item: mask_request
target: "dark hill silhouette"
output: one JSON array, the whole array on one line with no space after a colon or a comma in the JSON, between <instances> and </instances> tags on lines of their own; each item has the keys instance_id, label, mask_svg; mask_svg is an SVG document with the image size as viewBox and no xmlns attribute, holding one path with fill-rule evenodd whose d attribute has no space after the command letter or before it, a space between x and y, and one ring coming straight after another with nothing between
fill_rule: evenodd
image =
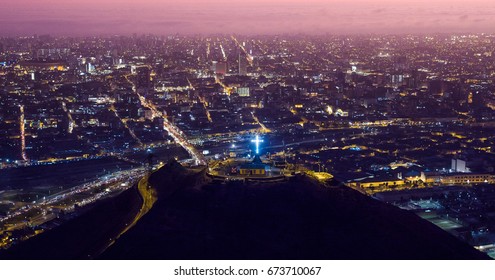
<instances>
[{"instance_id":1,"label":"dark hill silhouette","mask_svg":"<svg viewBox=\"0 0 495 280\"><path fill-rule=\"evenodd\" d=\"M426 221L413 214L370 198L346 187L324 186L304 176L291 179L287 182L274 184L245 185L241 183L221 184L206 183L205 170L197 171L188 170L173 160L151 176L149 182L158 191L158 199L151 211L140 220L138 224L123 236L100 257L106 259L489 259L485 255Z\"/></svg>"}]
</instances>

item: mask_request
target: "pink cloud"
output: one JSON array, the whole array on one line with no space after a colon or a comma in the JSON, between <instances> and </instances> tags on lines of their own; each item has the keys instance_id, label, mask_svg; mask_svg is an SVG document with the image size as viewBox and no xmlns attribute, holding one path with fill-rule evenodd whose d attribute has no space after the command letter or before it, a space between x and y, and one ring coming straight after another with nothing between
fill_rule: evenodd
<instances>
[{"instance_id":1,"label":"pink cloud","mask_svg":"<svg viewBox=\"0 0 495 280\"><path fill-rule=\"evenodd\" d=\"M409 33L432 32L480 32L495 33L495 4L490 0L471 0L467 6L464 0L356 0L352 1L334 0L254 0L250 1L232 0L190 0L174 1L152 0L88 0L84 1L72 0L17 0L4 2L0 11L0 35L23 35L48 33L70 35L93 34L113 34L150 33L162 34L179 33L189 34L206 33L223 33L268 34L293 32L316 33Z\"/></svg>"}]
</instances>

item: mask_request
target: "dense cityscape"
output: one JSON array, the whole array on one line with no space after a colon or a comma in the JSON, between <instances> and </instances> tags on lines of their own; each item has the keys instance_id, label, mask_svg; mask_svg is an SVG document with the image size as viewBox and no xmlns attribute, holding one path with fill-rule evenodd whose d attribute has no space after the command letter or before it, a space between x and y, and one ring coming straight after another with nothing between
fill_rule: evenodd
<instances>
[{"instance_id":1,"label":"dense cityscape","mask_svg":"<svg viewBox=\"0 0 495 280\"><path fill-rule=\"evenodd\" d=\"M414 212L479 250L495 258L495 206L493 185L495 181L495 140L493 136L495 124L495 35L473 34L315 36L303 35L255 36L233 35L197 36L160 36L136 34L131 36L71 37L42 35L0 38L0 213L0 247L6 250L25 240L48 231L81 214L95 201L116 196L134 185L144 176L175 158L185 166L207 166L211 178L226 180L268 176L276 179L305 174L322 182L329 179L377 199ZM251 160L256 167L244 167Z\"/></svg>"}]
</instances>

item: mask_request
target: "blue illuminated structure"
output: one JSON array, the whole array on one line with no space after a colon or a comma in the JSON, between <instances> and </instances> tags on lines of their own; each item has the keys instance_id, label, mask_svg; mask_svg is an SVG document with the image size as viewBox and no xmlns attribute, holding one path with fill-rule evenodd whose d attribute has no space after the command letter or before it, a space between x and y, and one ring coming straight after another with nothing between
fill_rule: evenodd
<instances>
[{"instance_id":1,"label":"blue illuminated structure","mask_svg":"<svg viewBox=\"0 0 495 280\"><path fill-rule=\"evenodd\" d=\"M256 151L255 152L257 156L259 153L259 144L264 141L260 139L259 136L260 135L256 135L255 139L250 141L254 143L255 143L256 147Z\"/></svg>"}]
</instances>

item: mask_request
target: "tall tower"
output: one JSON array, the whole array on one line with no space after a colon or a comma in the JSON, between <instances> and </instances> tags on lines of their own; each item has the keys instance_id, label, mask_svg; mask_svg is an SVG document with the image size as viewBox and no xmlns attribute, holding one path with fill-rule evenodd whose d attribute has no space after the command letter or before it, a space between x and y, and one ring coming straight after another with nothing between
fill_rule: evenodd
<instances>
[{"instance_id":1,"label":"tall tower","mask_svg":"<svg viewBox=\"0 0 495 280\"><path fill-rule=\"evenodd\" d=\"M141 66L143 67L138 67L136 70L137 75L136 88L139 90L144 90L146 91L151 88L151 72L150 68L146 66Z\"/></svg>"},{"instance_id":2,"label":"tall tower","mask_svg":"<svg viewBox=\"0 0 495 280\"><path fill-rule=\"evenodd\" d=\"M151 71L148 67L144 66L136 69L137 77L136 87L139 89L140 88L149 88L151 85Z\"/></svg>"},{"instance_id":3,"label":"tall tower","mask_svg":"<svg viewBox=\"0 0 495 280\"><path fill-rule=\"evenodd\" d=\"M241 53L239 53L238 61L239 66L239 70L238 74L241 75L246 75L247 73L247 61L243 54Z\"/></svg>"},{"instance_id":4,"label":"tall tower","mask_svg":"<svg viewBox=\"0 0 495 280\"><path fill-rule=\"evenodd\" d=\"M222 61L215 63L215 73L218 75L225 75L227 72L227 62Z\"/></svg>"}]
</instances>

